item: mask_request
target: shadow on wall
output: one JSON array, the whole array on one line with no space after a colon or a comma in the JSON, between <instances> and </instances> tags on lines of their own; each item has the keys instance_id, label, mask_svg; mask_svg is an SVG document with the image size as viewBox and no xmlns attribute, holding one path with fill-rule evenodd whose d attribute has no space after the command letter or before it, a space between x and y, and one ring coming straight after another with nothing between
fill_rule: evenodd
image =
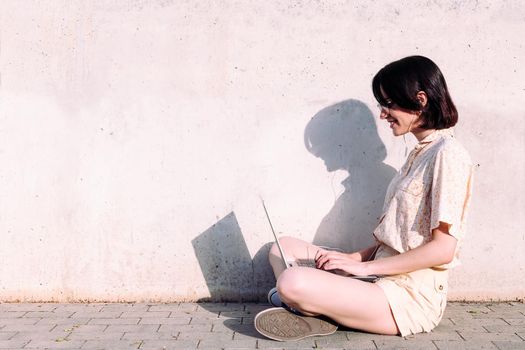
<instances>
[{"instance_id":1,"label":"shadow on wall","mask_svg":"<svg viewBox=\"0 0 525 350\"><path fill-rule=\"evenodd\" d=\"M231 212L197 237L191 241L211 297L198 301L234 301L238 302L260 300L268 290L275 285L275 279L268 261L269 244L264 245L257 253L252 260L241 230L234 212Z\"/></svg>"},{"instance_id":2,"label":"shadow on wall","mask_svg":"<svg viewBox=\"0 0 525 350\"><path fill-rule=\"evenodd\" d=\"M372 232L378 222L387 187L396 172L394 168L383 163L387 152L378 134L372 111L363 103L356 100L347 100L323 109L316 114L307 125L304 136L306 147L311 153L324 161L328 171L345 170L351 175L342 182L345 191L336 199L333 207L321 222L314 238L314 244L355 251L373 243ZM265 300L267 291L275 285L275 279L268 261L268 253L272 243L265 244L252 259L234 212L231 212L193 240L192 244L211 297L198 301L212 301L216 302Z\"/></svg>"},{"instance_id":3,"label":"shadow on wall","mask_svg":"<svg viewBox=\"0 0 525 350\"><path fill-rule=\"evenodd\" d=\"M320 223L313 241L314 244L342 249L349 252L361 249L372 244L374 240L372 233L378 222L382 209L387 187L396 172L394 168L382 162L386 157L386 149L378 135L373 114L365 104L357 100L349 99L325 108L318 112L306 126L304 137L306 147L310 153L323 160L328 171L345 170L350 174L342 183L345 191L338 196L332 208Z\"/></svg>"}]
</instances>

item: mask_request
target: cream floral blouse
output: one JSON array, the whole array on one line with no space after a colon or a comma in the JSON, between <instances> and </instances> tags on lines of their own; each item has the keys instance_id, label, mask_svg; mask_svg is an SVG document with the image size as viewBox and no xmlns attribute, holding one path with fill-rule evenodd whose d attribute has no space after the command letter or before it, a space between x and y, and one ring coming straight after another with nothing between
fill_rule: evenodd
<instances>
[{"instance_id":1,"label":"cream floral blouse","mask_svg":"<svg viewBox=\"0 0 525 350\"><path fill-rule=\"evenodd\" d=\"M442 129L434 132L419 142L409 156L406 162L390 183L385 199L382 216L378 226L373 232L376 239L396 251L402 253L429 242L432 238L432 230L437 227L443 222L449 224L449 233L458 240L454 260L450 263L436 268L446 269L459 265L458 250L461 241L465 234L466 224L466 215L471 195L473 168L472 162L468 153L456 139L451 129Z\"/></svg>"}]
</instances>

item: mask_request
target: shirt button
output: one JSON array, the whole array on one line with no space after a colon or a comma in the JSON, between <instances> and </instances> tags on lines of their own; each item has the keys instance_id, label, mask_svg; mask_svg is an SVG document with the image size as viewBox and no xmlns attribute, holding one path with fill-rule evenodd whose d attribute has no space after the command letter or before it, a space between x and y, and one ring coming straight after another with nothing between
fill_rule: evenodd
<instances>
[{"instance_id":1,"label":"shirt button","mask_svg":"<svg viewBox=\"0 0 525 350\"><path fill-rule=\"evenodd\" d=\"M443 290L443 285L439 285L439 290Z\"/></svg>"}]
</instances>

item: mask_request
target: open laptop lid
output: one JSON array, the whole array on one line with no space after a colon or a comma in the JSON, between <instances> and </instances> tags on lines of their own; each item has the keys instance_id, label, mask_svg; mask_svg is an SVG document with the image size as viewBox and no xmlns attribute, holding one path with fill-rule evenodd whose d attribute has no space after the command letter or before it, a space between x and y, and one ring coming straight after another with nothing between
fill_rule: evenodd
<instances>
[{"instance_id":1,"label":"open laptop lid","mask_svg":"<svg viewBox=\"0 0 525 350\"><path fill-rule=\"evenodd\" d=\"M264 201L261 196L261 202L263 207L268 221L272 232L276 243L278 247L285 269L291 266L292 265L288 265L288 263L281 245L275 232L271 221L266 207Z\"/></svg>"}]
</instances>

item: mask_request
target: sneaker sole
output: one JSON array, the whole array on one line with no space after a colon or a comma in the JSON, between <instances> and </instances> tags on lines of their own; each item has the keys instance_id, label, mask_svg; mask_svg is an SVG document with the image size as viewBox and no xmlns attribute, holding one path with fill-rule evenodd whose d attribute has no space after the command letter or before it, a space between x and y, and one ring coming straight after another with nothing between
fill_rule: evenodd
<instances>
[{"instance_id":1,"label":"sneaker sole","mask_svg":"<svg viewBox=\"0 0 525 350\"><path fill-rule=\"evenodd\" d=\"M258 313L254 320L254 324L257 331L268 338L280 341L290 341L302 339L309 336L328 335L335 333L339 327L318 317L298 316L282 308L271 308Z\"/></svg>"}]
</instances>

